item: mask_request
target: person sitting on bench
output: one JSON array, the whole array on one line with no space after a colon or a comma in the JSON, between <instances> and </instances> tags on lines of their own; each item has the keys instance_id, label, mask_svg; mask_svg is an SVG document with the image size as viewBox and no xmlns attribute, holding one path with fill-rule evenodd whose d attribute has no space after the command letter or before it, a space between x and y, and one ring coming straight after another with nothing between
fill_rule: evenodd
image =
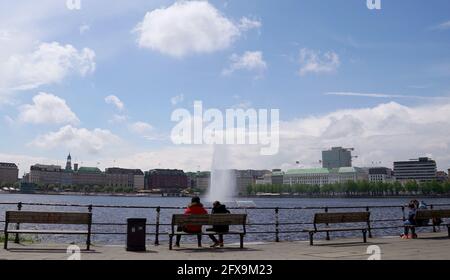
<instances>
[{"instance_id":1,"label":"person sitting on bench","mask_svg":"<svg viewBox=\"0 0 450 280\"><path fill-rule=\"evenodd\" d=\"M191 199L191 202L185 210L184 214L187 215L199 215L208 214L207 210L206 210L201 202L199 197L196 196ZM201 226L191 225L187 225L183 227L178 227L176 230L180 232L183 231L187 233L200 233L202 232L202 228ZM181 235L177 235L176 238L176 242L175 246L180 248L180 245ZM198 239L201 240L201 235L198 235Z\"/></svg>"},{"instance_id":2,"label":"person sitting on bench","mask_svg":"<svg viewBox=\"0 0 450 280\"><path fill-rule=\"evenodd\" d=\"M227 225L213 225L213 227L206 230L206 231L210 231L219 233L219 235L219 239L218 239L213 235L215 234L210 234L209 236L214 243L210 247L214 248L219 246L222 247L224 246L223 235L224 234L220 234L221 233L225 233L229 231L229 226ZM226 206L222 204L218 201L215 201L213 204L212 214L229 214L230 212L226 207Z\"/></svg>"}]
</instances>

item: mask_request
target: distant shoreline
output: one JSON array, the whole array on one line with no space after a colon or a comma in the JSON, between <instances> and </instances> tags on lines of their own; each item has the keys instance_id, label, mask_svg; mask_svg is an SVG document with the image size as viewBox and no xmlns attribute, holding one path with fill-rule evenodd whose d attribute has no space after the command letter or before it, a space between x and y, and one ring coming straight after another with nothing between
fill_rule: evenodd
<instances>
[{"instance_id":1,"label":"distant shoreline","mask_svg":"<svg viewBox=\"0 0 450 280\"><path fill-rule=\"evenodd\" d=\"M255 195L239 196L235 198L271 198L276 199L287 198L328 199L336 198L337 199L362 199L403 198L407 199L408 198L450 198L450 194L442 195L423 195L419 194L415 195L409 194L404 194L400 195L373 196L363 195ZM132 198L139 197L147 197L170 198L176 197L181 198L187 198L193 196L191 195L170 196L159 194L150 194L142 193L144 194L128 193L92 193L60 192L62 193L51 192L45 193L41 192L31 193L9 192L0 191L0 194L9 194L40 195L63 196L85 196L120 197L128 197Z\"/></svg>"}]
</instances>

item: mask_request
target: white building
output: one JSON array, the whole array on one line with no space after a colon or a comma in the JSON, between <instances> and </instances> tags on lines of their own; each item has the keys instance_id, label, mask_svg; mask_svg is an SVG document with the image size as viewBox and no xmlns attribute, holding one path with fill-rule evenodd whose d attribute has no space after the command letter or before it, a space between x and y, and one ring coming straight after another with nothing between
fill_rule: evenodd
<instances>
[{"instance_id":1,"label":"white building","mask_svg":"<svg viewBox=\"0 0 450 280\"><path fill-rule=\"evenodd\" d=\"M288 170L284 175L283 184L288 185L294 185L298 184L303 185L316 185L320 186L337 183L343 183L351 181L355 182L356 181L368 180L368 174L363 169L354 167L343 167L330 169L325 168L305 169L298 169Z\"/></svg>"}]
</instances>

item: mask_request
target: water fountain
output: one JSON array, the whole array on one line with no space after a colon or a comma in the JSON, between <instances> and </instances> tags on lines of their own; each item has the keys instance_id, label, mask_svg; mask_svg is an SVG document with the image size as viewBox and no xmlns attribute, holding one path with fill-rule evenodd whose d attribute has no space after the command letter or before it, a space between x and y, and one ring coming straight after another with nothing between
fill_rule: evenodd
<instances>
[{"instance_id":1,"label":"water fountain","mask_svg":"<svg viewBox=\"0 0 450 280\"><path fill-rule=\"evenodd\" d=\"M211 169L211 176L210 183L208 191L206 198L207 201L212 202L217 200L223 202L232 202L236 194L236 182L234 170L231 170L231 163L229 159L230 155L229 147L226 145L215 145L214 148L212 164Z\"/></svg>"}]
</instances>

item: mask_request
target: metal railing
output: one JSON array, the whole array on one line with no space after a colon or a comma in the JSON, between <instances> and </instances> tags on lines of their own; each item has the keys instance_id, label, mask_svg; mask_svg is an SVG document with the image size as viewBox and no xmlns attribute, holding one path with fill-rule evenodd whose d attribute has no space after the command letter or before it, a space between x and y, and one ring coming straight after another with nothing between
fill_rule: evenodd
<instances>
[{"instance_id":1,"label":"metal railing","mask_svg":"<svg viewBox=\"0 0 450 280\"><path fill-rule=\"evenodd\" d=\"M384 223L402 222L406 220L405 209L405 205L373 205L369 206L329 206L317 207L313 206L301 207L253 207L249 208L239 207L227 207L231 210L249 211L260 210L273 211L274 219L267 222L256 222L254 223L248 222L246 226L267 226L272 228L272 230L256 231L247 231L247 234L274 234L274 242L280 242L280 235L285 234L303 233L304 228L296 229L282 229L287 226L302 226L313 225L313 222L285 221L280 221L280 214L284 211L314 211L328 212L338 210L357 210L370 211L374 209L398 209L401 213L401 218L371 219L371 224ZM162 227L168 227L172 225L161 221L161 215L163 211L172 210L178 210L182 211L186 207L156 206L139 206L117 205L74 204L44 203L14 202L0 202L0 205L15 207L19 212L28 206L41 207L85 208L88 212L93 213L95 209L132 209L149 210L154 211L155 218L155 222L146 224L147 227L153 227L154 231L147 231L146 235L154 236L154 245L160 245L160 236L169 234L161 230ZM94 226L126 226L126 223L116 222L103 222L100 221L91 223ZM92 235L126 235L126 232L111 232L93 231ZM391 225L387 226L372 226L371 230L391 229L403 227L403 225ZM443 207L449 207L450 203L442 203L440 204L429 204L428 206L432 209ZM15 242L19 243L19 237L17 233L15 237ZM16 224L16 229L20 229L20 224ZM252 215L249 215L249 220L251 220ZM4 220L0 220L0 223L4 223ZM369 237L372 237L370 232Z\"/></svg>"}]
</instances>

